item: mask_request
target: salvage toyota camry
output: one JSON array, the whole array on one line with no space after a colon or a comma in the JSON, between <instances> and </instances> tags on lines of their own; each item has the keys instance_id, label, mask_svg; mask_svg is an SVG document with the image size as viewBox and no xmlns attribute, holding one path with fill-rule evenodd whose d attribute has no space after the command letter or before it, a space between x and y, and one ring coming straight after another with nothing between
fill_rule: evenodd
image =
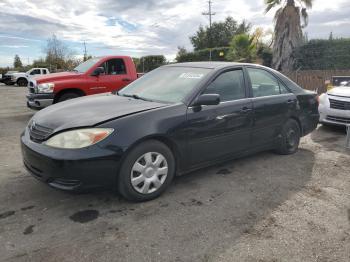
<instances>
[{"instance_id":1,"label":"salvage toyota camry","mask_svg":"<svg viewBox=\"0 0 350 262\"><path fill-rule=\"evenodd\" d=\"M273 150L280 154L292 154L297 151L300 138L316 128L319 119L317 98L315 93L304 90L280 73L261 66L249 64L211 62L199 62L168 65L154 70L127 86L118 93L104 96L79 98L53 105L35 114L21 136L22 149L24 165L34 177L56 188L66 190L76 190L98 186L114 187L127 199L134 201L143 201L152 199L160 195L169 185L176 174L181 174L220 162L264 150Z\"/></svg>"}]
</instances>

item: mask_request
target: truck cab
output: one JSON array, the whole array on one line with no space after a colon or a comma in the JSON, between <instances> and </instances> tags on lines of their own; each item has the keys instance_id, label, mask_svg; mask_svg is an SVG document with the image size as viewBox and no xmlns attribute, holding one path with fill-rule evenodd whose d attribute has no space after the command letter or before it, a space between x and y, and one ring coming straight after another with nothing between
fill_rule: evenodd
<instances>
[{"instance_id":1,"label":"truck cab","mask_svg":"<svg viewBox=\"0 0 350 262\"><path fill-rule=\"evenodd\" d=\"M83 96L117 91L138 78L135 66L131 57L125 56L105 56L103 57L97 57L90 59L79 65L71 72L54 73L49 75L37 77L31 79L28 86L29 90L29 94L27 97L27 106L33 109L40 109L48 106L52 104Z\"/></svg>"}]
</instances>

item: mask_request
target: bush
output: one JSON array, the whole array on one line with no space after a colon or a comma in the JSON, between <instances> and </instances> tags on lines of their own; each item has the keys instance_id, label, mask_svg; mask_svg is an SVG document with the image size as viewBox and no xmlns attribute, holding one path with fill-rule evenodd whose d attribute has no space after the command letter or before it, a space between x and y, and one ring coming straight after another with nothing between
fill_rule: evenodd
<instances>
[{"instance_id":1,"label":"bush","mask_svg":"<svg viewBox=\"0 0 350 262\"><path fill-rule=\"evenodd\" d=\"M296 67L305 70L317 70L340 69L350 69L350 39L330 39L328 40L312 40L308 42L304 45L297 49L295 56L297 59Z\"/></svg>"},{"instance_id":2,"label":"bush","mask_svg":"<svg viewBox=\"0 0 350 262\"><path fill-rule=\"evenodd\" d=\"M134 62L138 72L148 72L154 69L166 64L166 59L164 55L149 55L151 56L146 56L139 58L133 58Z\"/></svg>"},{"instance_id":3,"label":"bush","mask_svg":"<svg viewBox=\"0 0 350 262\"><path fill-rule=\"evenodd\" d=\"M177 56L177 62L186 62L205 61L209 61L210 51L210 49L206 48L208 49L203 49L198 51L182 53L182 54ZM229 47L216 47L218 48L213 48L211 49L212 53L212 61L229 61L225 59L226 55L229 51Z\"/></svg>"}]
</instances>

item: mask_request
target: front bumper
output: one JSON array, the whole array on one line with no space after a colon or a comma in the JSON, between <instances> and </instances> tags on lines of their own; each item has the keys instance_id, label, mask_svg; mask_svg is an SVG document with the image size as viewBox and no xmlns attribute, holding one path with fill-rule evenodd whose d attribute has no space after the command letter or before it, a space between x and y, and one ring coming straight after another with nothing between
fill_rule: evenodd
<instances>
[{"instance_id":1,"label":"front bumper","mask_svg":"<svg viewBox=\"0 0 350 262\"><path fill-rule=\"evenodd\" d=\"M68 191L75 191L83 189L101 187L105 187L112 188L116 183L116 179L123 150L115 148L111 149L95 145L86 148L69 150L63 149L57 149L49 147L43 144L36 143L30 140L28 129L21 135L21 145L23 161L25 167L33 177L55 188Z\"/></svg>"},{"instance_id":2,"label":"front bumper","mask_svg":"<svg viewBox=\"0 0 350 262\"><path fill-rule=\"evenodd\" d=\"M350 124L350 110L342 110L331 108L330 109L329 104L327 105L321 105L320 103L319 109L320 117L319 122L323 124L334 125L341 126L345 126Z\"/></svg>"},{"instance_id":3,"label":"front bumper","mask_svg":"<svg viewBox=\"0 0 350 262\"><path fill-rule=\"evenodd\" d=\"M31 94L27 95L27 107L31 108L32 109L37 109L35 110L41 109L53 104L54 100L54 94L41 94L29 93Z\"/></svg>"}]
</instances>

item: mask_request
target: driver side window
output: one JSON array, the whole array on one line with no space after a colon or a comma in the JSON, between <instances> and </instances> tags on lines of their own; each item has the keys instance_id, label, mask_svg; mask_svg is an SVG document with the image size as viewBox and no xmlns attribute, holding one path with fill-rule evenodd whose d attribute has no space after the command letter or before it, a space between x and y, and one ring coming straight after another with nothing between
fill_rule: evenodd
<instances>
[{"instance_id":1,"label":"driver side window","mask_svg":"<svg viewBox=\"0 0 350 262\"><path fill-rule=\"evenodd\" d=\"M102 64L101 67L104 67L105 73L107 75L119 75L126 74L126 67L124 62L123 59L110 59Z\"/></svg>"},{"instance_id":2,"label":"driver side window","mask_svg":"<svg viewBox=\"0 0 350 262\"><path fill-rule=\"evenodd\" d=\"M245 89L243 71L241 70L231 70L233 71L228 71L221 74L208 86L204 93L205 94L219 94L221 102L237 100L240 99L245 98Z\"/></svg>"}]
</instances>

